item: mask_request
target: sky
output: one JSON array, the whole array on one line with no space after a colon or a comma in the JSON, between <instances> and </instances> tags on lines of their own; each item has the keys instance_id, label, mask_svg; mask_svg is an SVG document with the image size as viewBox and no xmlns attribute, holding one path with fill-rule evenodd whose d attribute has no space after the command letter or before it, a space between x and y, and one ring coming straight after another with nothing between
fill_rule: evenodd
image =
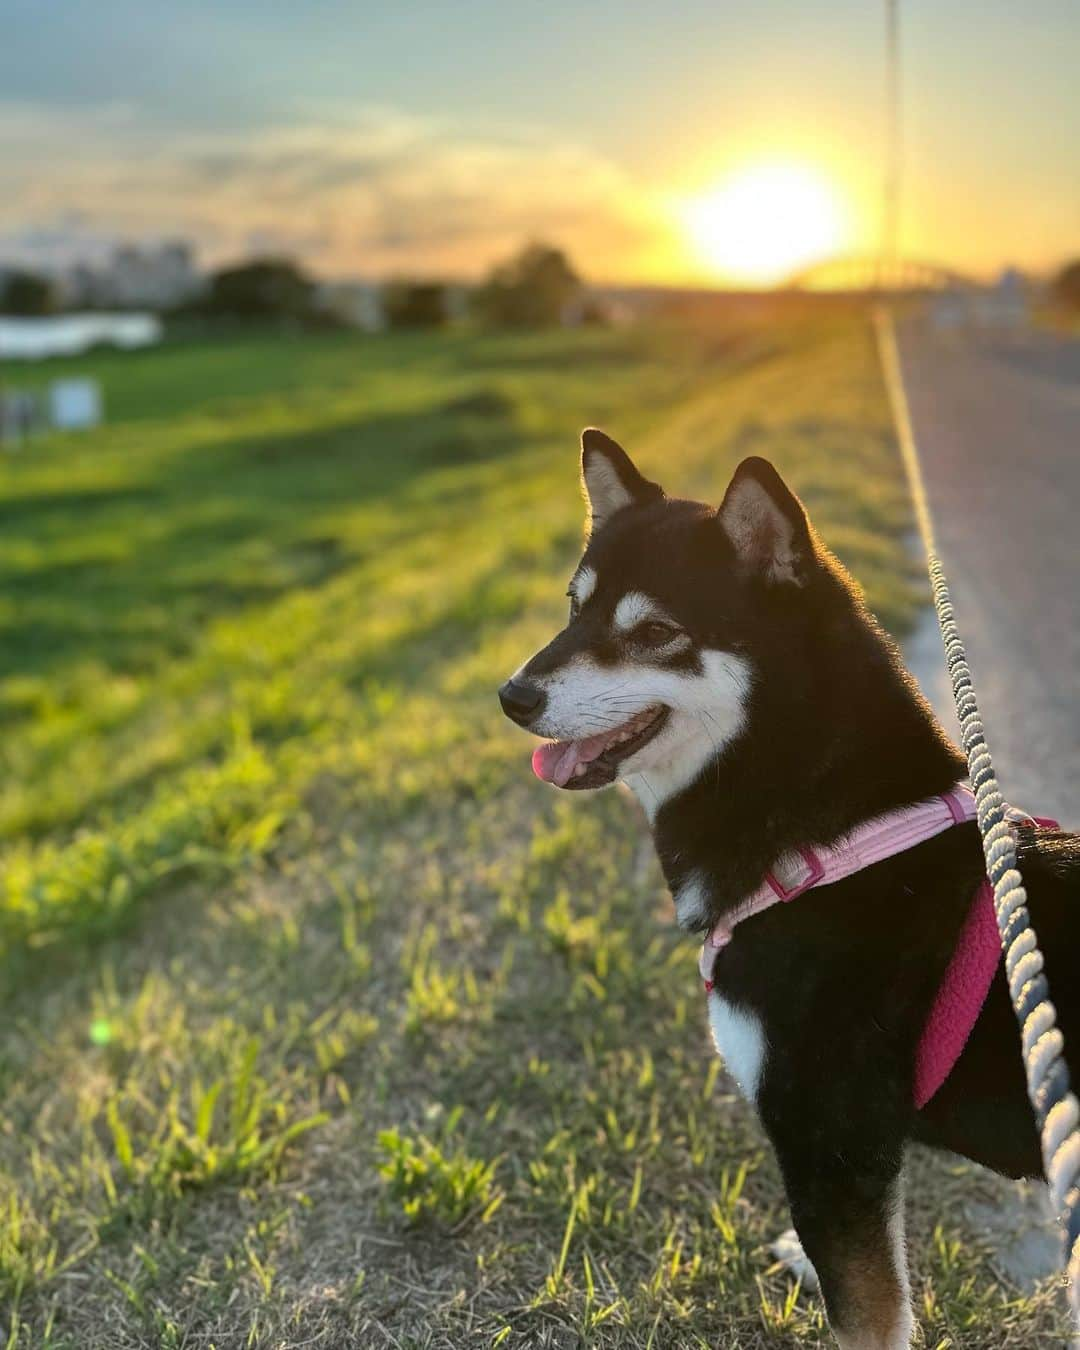
<instances>
[{"instance_id":1,"label":"sky","mask_svg":"<svg viewBox=\"0 0 1080 1350\"><path fill-rule=\"evenodd\" d=\"M119 239L189 238L207 264L260 252L295 253L318 275L376 277L393 274L477 276L528 239L545 239L566 248L584 275L596 281L754 284L825 252L867 252L879 246L885 141L884 0L756 0L754 4L477 0L387 4L234 0L0 0L0 261L40 264L101 255ZM903 134L900 247L904 255L984 276L1009 263L1044 272L1080 250L1080 6L1073 0L953 0L948 4L900 2Z\"/></svg>"}]
</instances>

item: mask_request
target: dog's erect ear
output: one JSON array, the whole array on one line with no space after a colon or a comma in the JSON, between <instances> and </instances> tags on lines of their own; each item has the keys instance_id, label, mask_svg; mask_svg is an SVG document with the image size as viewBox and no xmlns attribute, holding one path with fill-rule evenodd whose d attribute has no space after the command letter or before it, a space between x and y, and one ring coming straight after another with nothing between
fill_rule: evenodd
<instances>
[{"instance_id":1,"label":"dog's erect ear","mask_svg":"<svg viewBox=\"0 0 1080 1350\"><path fill-rule=\"evenodd\" d=\"M746 569L774 582L801 585L806 579L808 566L814 551L809 524L803 507L768 460L756 456L745 459L736 470L717 514L720 523L734 547L740 561Z\"/></svg>"},{"instance_id":2,"label":"dog's erect ear","mask_svg":"<svg viewBox=\"0 0 1080 1350\"><path fill-rule=\"evenodd\" d=\"M660 498L663 494L660 487L642 476L623 449L602 431L590 427L582 433L581 442L582 448L581 467L583 488L589 511L587 527L589 534L604 524L618 511L630 505Z\"/></svg>"}]
</instances>

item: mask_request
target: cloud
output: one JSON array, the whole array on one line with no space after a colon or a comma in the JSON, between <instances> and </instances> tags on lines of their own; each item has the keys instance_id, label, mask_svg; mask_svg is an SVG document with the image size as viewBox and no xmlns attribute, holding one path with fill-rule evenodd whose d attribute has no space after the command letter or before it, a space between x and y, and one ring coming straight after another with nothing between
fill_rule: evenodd
<instances>
[{"instance_id":1,"label":"cloud","mask_svg":"<svg viewBox=\"0 0 1080 1350\"><path fill-rule=\"evenodd\" d=\"M348 115L310 115L299 123L217 135L152 130L125 105L102 106L88 115L28 104L0 103L0 152L8 180L0 207L0 257L43 262L97 250L115 238L188 237L211 262L261 248L296 254L321 273L377 276L395 272L474 275L527 239L542 238L564 245L587 274L600 278L640 275L668 246L665 221L619 167L586 147L517 127L483 135L390 109L365 109Z\"/></svg>"}]
</instances>

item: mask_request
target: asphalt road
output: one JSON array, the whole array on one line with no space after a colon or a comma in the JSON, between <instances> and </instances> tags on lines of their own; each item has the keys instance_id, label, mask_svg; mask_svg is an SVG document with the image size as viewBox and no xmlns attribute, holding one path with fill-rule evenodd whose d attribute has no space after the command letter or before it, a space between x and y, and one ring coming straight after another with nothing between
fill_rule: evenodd
<instances>
[{"instance_id":1,"label":"asphalt road","mask_svg":"<svg viewBox=\"0 0 1080 1350\"><path fill-rule=\"evenodd\" d=\"M1007 799L1035 814L1054 816L1066 825L1080 829L1080 341L1057 339L1046 333L984 335L936 331L926 322L912 319L899 330L901 362L937 536L997 772ZM935 620L931 614L905 650L908 661L952 735L959 735Z\"/></svg>"}]
</instances>

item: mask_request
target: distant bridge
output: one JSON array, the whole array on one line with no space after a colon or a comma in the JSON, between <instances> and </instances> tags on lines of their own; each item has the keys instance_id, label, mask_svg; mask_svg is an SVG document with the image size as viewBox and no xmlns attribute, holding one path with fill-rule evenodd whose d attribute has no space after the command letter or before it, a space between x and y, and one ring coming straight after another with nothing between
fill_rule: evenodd
<instances>
[{"instance_id":1,"label":"distant bridge","mask_svg":"<svg viewBox=\"0 0 1080 1350\"><path fill-rule=\"evenodd\" d=\"M849 255L823 261L800 271L789 278L786 284L789 288L814 291L869 292L937 292L956 289L969 290L976 288L979 284L972 278L935 264L908 259L886 260L873 255Z\"/></svg>"}]
</instances>

